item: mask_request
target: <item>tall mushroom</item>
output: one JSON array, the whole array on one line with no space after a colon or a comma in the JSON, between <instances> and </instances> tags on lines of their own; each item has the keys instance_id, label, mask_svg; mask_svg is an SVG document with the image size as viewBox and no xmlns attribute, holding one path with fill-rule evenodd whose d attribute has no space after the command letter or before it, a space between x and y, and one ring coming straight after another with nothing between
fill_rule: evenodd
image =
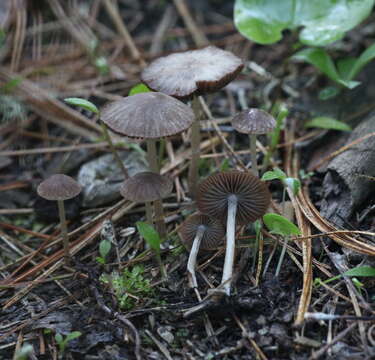
<instances>
[{"instance_id":1,"label":"tall mushroom","mask_svg":"<svg viewBox=\"0 0 375 360\"><path fill-rule=\"evenodd\" d=\"M276 125L276 121L270 114L263 110L254 108L250 108L242 111L233 117L232 124L233 128L242 133L249 134L250 140L250 146L251 158L252 170L255 175L259 177L259 173L257 163L256 140L257 135L265 134L269 133L273 131Z\"/></svg>"},{"instance_id":2,"label":"tall mushroom","mask_svg":"<svg viewBox=\"0 0 375 360\"><path fill-rule=\"evenodd\" d=\"M225 233L225 229L220 221L212 217L202 214L194 214L184 221L179 231L180 236L183 243L190 251L187 267L190 287L197 288L197 282L195 272L196 261L197 255L200 249L205 250L211 250L216 248L222 244Z\"/></svg>"},{"instance_id":3,"label":"tall mushroom","mask_svg":"<svg viewBox=\"0 0 375 360\"><path fill-rule=\"evenodd\" d=\"M153 224L152 217L152 211L151 202L162 199L169 195L172 191L173 183L170 178L151 172L141 172L124 181L120 188L120 193L125 199L136 202L145 202L147 222L151 225Z\"/></svg>"},{"instance_id":4,"label":"tall mushroom","mask_svg":"<svg viewBox=\"0 0 375 360\"><path fill-rule=\"evenodd\" d=\"M235 251L235 226L252 222L261 217L266 211L270 203L271 195L266 185L256 177L249 172L231 171L227 172L221 172L211 175L198 186L197 205L201 212L210 216L218 218L227 223L226 242L226 250L222 281L221 283L226 294L230 296L231 282Z\"/></svg>"},{"instance_id":5,"label":"tall mushroom","mask_svg":"<svg viewBox=\"0 0 375 360\"><path fill-rule=\"evenodd\" d=\"M198 178L198 163L200 155L200 125L199 106L197 96L207 93L217 91L233 80L243 68L243 64L242 60L230 52L218 48L213 46L209 46L202 49L194 50L173 54L163 57L157 59L144 69L141 75L142 80L149 88L169 95L181 99L187 99L192 98L192 105L195 115L195 120L192 126L191 135L192 158L189 170L189 188L190 192L194 197Z\"/></svg>"},{"instance_id":6,"label":"tall mushroom","mask_svg":"<svg viewBox=\"0 0 375 360\"><path fill-rule=\"evenodd\" d=\"M60 226L63 239L64 252L64 256L65 264L69 266L69 260L70 256L69 251L69 244L65 212L64 204L64 200L70 199L78 195L82 191L81 185L69 176L62 174L55 174L45 180L38 185L37 191L38 195L45 199L53 201L57 201L60 220Z\"/></svg>"},{"instance_id":7,"label":"tall mushroom","mask_svg":"<svg viewBox=\"0 0 375 360\"><path fill-rule=\"evenodd\" d=\"M182 132L190 127L194 120L194 115L191 109L186 105L180 101L163 93L151 92L146 93L141 93L115 101L106 105L102 111L101 120L113 131L127 137L134 138L146 139L149 165L152 172L159 173L159 168L156 150L156 140L174 135ZM160 199L154 202L158 231L163 239L166 235L166 230L164 221L162 217L162 205Z\"/></svg>"}]
</instances>

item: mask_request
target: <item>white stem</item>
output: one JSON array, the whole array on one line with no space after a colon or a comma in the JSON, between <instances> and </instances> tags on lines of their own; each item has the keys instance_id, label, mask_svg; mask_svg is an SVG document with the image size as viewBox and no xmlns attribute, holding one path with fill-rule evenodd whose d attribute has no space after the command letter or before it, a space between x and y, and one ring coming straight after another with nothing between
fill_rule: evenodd
<instances>
[{"instance_id":1,"label":"white stem","mask_svg":"<svg viewBox=\"0 0 375 360\"><path fill-rule=\"evenodd\" d=\"M250 137L250 146L251 158L252 170L255 176L259 177L259 173L257 164L257 160L256 141L256 136L255 134L251 134Z\"/></svg>"},{"instance_id":2,"label":"white stem","mask_svg":"<svg viewBox=\"0 0 375 360\"><path fill-rule=\"evenodd\" d=\"M197 255L199 251L200 244L203 237L205 231L205 227L201 224L198 228L198 229L191 248L187 265L187 270L189 274L190 279L190 287L195 288L197 288L197 282L195 272L195 270Z\"/></svg>"},{"instance_id":3,"label":"white stem","mask_svg":"<svg viewBox=\"0 0 375 360\"><path fill-rule=\"evenodd\" d=\"M228 203L227 226L227 235L226 250L224 266L222 280L221 284L222 284L225 291L228 296L230 295L232 274L233 274L233 269L235 250L235 223L237 208L237 199L236 195L230 195L228 198Z\"/></svg>"}]
</instances>

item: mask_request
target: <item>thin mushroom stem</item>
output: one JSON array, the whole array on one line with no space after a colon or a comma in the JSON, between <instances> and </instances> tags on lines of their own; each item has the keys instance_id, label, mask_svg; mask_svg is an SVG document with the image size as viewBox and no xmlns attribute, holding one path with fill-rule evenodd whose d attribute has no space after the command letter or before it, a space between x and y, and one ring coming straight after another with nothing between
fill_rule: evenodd
<instances>
[{"instance_id":1,"label":"thin mushroom stem","mask_svg":"<svg viewBox=\"0 0 375 360\"><path fill-rule=\"evenodd\" d=\"M203 237L205 230L205 226L201 224L198 228L195 238L194 238L192 246L190 252L187 265L187 269L189 278L189 286L192 288L197 288L198 286L196 278L195 270L197 255L199 251L200 244Z\"/></svg>"},{"instance_id":2,"label":"thin mushroom stem","mask_svg":"<svg viewBox=\"0 0 375 360\"><path fill-rule=\"evenodd\" d=\"M222 280L221 284L222 284L225 291L228 296L230 295L232 274L233 274L233 269L235 250L235 222L237 210L237 206L238 200L236 195L233 194L228 197L228 203L227 226L227 236L226 250Z\"/></svg>"},{"instance_id":3,"label":"thin mushroom stem","mask_svg":"<svg viewBox=\"0 0 375 360\"><path fill-rule=\"evenodd\" d=\"M153 224L152 211L152 209L151 202L145 202L146 216L147 224L148 222L151 226Z\"/></svg>"},{"instance_id":4,"label":"thin mushroom stem","mask_svg":"<svg viewBox=\"0 0 375 360\"><path fill-rule=\"evenodd\" d=\"M198 97L194 96L191 103L192 107L195 117L194 121L191 127L191 149L192 147L191 162L188 176L189 192L191 197L195 197L197 185L199 168L200 150L200 119L199 102Z\"/></svg>"},{"instance_id":5,"label":"thin mushroom stem","mask_svg":"<svg viewBox=\"0 0 375 360\"><path fill-rule=\"evenodd\" d=\"M278 277L280 273L281 268L286 251L287 247L288 237L284 237L283 240L283 245L279 260L277 266L275 273L275 277Z\"/></svg>"},{"instance_id":6,"label":"thin mushroom stem","mask_svg":"<svg viewBox=\"0 0 375 360\"><path fill-rule=\"evenodd\" d=\"M163 206L161 200L155 200L154 205L156 221L156 226L162 240L166 238L167 234L166 227L164 220ZM157 157L156 145L156 141L153 139L147 139L147 152L150 169L152 171L159 174L159 169Z\"/></svg>"},{"instance_id":7,"label":"thin mushroom stem","mask_svg":"<svg viewBox=\"0 0 375 360\"><path fill-rule=\"evenodd\" d=\"M65 265L69 266L70 255L69 250L69 246L68 233L67 229L65 212L64 201L62 200L58 200L57 199L60 222L60 227L63 240L64 253L64 257Z\"/></svg>"},{"instance_id":8,"label":"thin mushroom stem","mask_svg":"<svg viewBox=\"0 0 375 360\"><path fill-rule=\"evenodd\" d=\"M256 141L256 136L255 134L251 134L249 135L250 139L250 148L251 156L252 172L253 172L255 176L259 177L259 173L257 164L257 160Z\"/></svg>"},{"instance_id":9,"label":"thin mushroom stem","mask_svg":"<svg viewBox=\"0 0 375 360\"><path fill-rule=\"evenodd\" d=\"M113 155L123 174L125 179L127 179L130 177L129 176L128 172L120 158L116 149L113 143L111 138L107 127L104 122L100 121L103 134L105 139L108 144Z\"/></svg>"}]
</instances>

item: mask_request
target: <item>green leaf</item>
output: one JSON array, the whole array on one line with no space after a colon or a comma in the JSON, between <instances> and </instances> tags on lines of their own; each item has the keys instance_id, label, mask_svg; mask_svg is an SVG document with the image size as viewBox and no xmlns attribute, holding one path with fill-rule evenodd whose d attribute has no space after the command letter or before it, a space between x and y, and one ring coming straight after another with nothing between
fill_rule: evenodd
<instances>
[{"instance_id":1,"label":"green leaf","mask_svg":"<svg viewBox=\"0 0 375 360\"><path fill-rule=\"evenodd\" d=\"M299 179L288 177L283 180L283 182L287 187L291 189L294 195L298 195L297 194L301 186L301 183Z\"/></svg>"},{"instance_id":2,"label":"green leaf","mask_svg":"<svg viewBox=\"0 0 375 360\"><path fill-rule=\"evenodd\" d=\"M320 46L324 46L342 38L347 31L353 28L357 25L369 15L374 4L374 0L300 0L235 0L234 21L237 28L244 36L251 40L261 44L271 44L279 41L282 37L282 32L286 29L292 30L302 28L299 38L302 43L309 45Z\"/></svg>"},{"instance_id":3,"label":"green leaf","mask_svg":"<svg viewBox=\"0 0 375 360\"><path fill-rule=\"evenodd\" d=\"M375 277L375 268L373 267L367 266L363 266L361 267L357 267L349 270L343 273L343 275L349 276L364 277Z\"/></svg>"},{"instance_id":4,"label":"green leaf","mask_svg":"<svg viewBox=\"0 0 375 360\"><path fill-rule=\"evenodd\" d=\"M345 131L351 131L351 130L350 126L345 123L342 122L332 118L321 116L322 117L317 117L313 119L305 124L305 127L310 128L321 128L334 130Z\"/></svg>"},{"instance_id":5,"label":"green leaf","mask_svg":"<svg viewBox=\"0 0 375 360\"><path fill-rule=\"evenodd\" d=\"M76 98L72 97L74 98L65 98L64 101L68 104L80 107L84 109L92 112L96 114L99 114L99 110L98 109L94 104L89 101L85 99L80 98Z\"/></svg>"},{"instance_id":6,"label":"green leaf","mask_svg":"<svg viewBox=\"0 0 375 360\"><path fill-rule=\"evenodd\" d=\"M319 91L318 98L323 101L326 100L336 97L341 91L342 90L338 87L334 86L329 86Z\"/></svg>"},{"instance_id":7,"label":"green leaf","mask_svg":"<svg viewBox=\"0 0 375 360\"><path fill-rule=\"evenodd\" d=\"M318 48L307 48L298 52L292 56L292 59L304 61L316 67L328 77L339 84L348 88L351 89L359 85L360 83L356 81L352 81L341 78L338 72L332 59L329 55L324 49Z\"/></svg>"},{"instance_id":8,"label":"green leaf","mask_svg":"<svg viewBox=\"0 0 375 360\"><path fill-rule=\"evenodd\" d=\"M337 64L337 70L341 78L347 80L351 80L350 74L357 60L356 58L350 57L346 57L348 58L339 59L336 64Z\"/></svg>"},{"instance_id":9,"label":"green leaf","mask_svg":"<svg viewBox=\"0 0 375 360\"><path fill-rule=\"evenodd\" d=\"M137 84L138 85L133 86L129 92L128 96L131 96L136 94L149 92L151 91L145 84L141 83Z\"/></svg>"},{"instance_id":10,"label":"green leaf","mask_svg":"<svg viewBox=\"0 0 375 360\"><path fill-rule=\"evenodd\" d=\"M268 181L276 179L282 180L286 178L286 175L281 169L277 168L276 168L272 171L268 171L264 173L261 179L261 180L266 181Z\"/></svg>"},{"instance_id":11,"label":"green leaf","mask_svg":"<svg viewBox=\"0 0 375 360\"><path fill-rule=\"evenodd\" d=\"M59 333L58 333L55 335L55 339L58 344L61 344L63 342L63 338L61 334Z\"/></svg>"},{"instance_id":12,"label":"green leaf","mask_svg":"<svg viewBox=\"0 0 375 360\"><path fill-rule=\"evenodd\" d=\"M107 240L102 240L99 245L99 251L100 255L104 260L110 251L111 249L111 242Z\"/></svg>"},{"instance_id":13,"label":"green leaf","mask_svg":"<svg viewBox=\"0 0 375 360\"><path fill-rule=\"evenodd\" d=\"M298 227L283 216L273 213L268 213L263 216L263 220L265 224L270 231L272 233L277 234L283 236L298 235L302 234L301 233Z\"/></svg>"},{"instance_id":14,"label":"green leaf","mask_svg":"<svg viewBox=\"0 0 375 360\"><path fill-rule=\"evenodd\" d=\"M149 224L144 222L136 222L136 224L138 231L142 237L146 240L149 245L156 253L160 253L160 246L161 240L159 234L152 225Z\"/></svg>"},{"instance_id":15,"label":"green leaf","mask_svg":"<svg viewBox=\"0 0 375 360\"><path fill-rule=\"evenodd\" d=\"M352 67L348 77L350 80L356 77L356 76L365 65L375 58L375 43L374 43L363 52L357 60Z\"/></svg>"},{"instance_id":16,"label":"green leaf","mask_svg":"<svg viewBox=\"0 0 375 360\"><path fill-rule=\"evenodd\" d=\"M69 333L66 337L65 341L68 342L72 340L81 336L82 335L81 332L77 331L72 331L74 332Z\"/></svg>"},{"instance_id":17,"label":"green leaf","mask_svg":"<svg viewBox=\"0 0 375 360\"><path fill-rule=\"evenodd\" d=\"M254 229L257 237L259 237L261 233L262 225L261 219L260 221L259 219L254 222Z\"/></svg>"},{"instance_id":18,"label":"green leaf","mask_svg":"<svg viewBox=\"0 0 375 360\"><path fill-rule=\"evenodd\" d=\"M105 265L106 262L104 258L100 257L96 257L96 261L100 264Z\"/></svg>"}]
</instances>

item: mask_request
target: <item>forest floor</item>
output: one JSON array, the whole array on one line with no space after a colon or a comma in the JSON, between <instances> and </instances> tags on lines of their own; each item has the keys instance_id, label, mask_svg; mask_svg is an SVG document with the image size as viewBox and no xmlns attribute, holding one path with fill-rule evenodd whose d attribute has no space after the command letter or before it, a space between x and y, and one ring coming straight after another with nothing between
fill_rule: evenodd
<instances>
[{"instance_id":1,"label":"forest floor","mask_svg":"<svg viewBox=\"0 0 375 360\"><path fill-rule=\"evenodd\" d=\"M104 6L107 1L68 1L51 0L44 2L20 1L18 8L7 14L7 0L0 8L0 20L7 27L0 52L0 306L0 360L28 358L18 355L29 343L32 347L27 356L31 359L271 359L375 359L375 277L350 278L341 276L329 282L323 282L357 266L374 266L374 187L367 184L357 202L351 203L353 189L342 184L332 173L334 159L353 145L350 133L305 128L305 122L318 115L332 116L346 122L354 129L371 120L371 124L359 131L357 145L370 140L359 137L375 132L371 112L374 108L373 70L369 65L360 76L362 86L331 101L318 101L318 92L331 83L309 65L288 61L295 35L287 33L282 42L264 47L251 42L239 34L233 25L231 1L186 1L188 9L179 9L167 1L121 0L119 10ZM202 179L218 170L239 169L250 164L249 137L235 132L229 121L245 106L271 111L274 104L283 103L289 112L269 169L279 167L290 177L301 179L302 187L290 203L291 217L302 232L301 238L289 240L280 276L274 275L281 249L281 238L264 230L263 266L259 284L254 271L259 260L252 226L238 229L233 293L230 297L205 299L208 290L220 284L225 249L200 254L197 276L201 302L189 287L186 270L188 255L178 237L178 226L197 209L187 192L187 172L190 154L188 133L164 141L160 170L174 180L173 194L163 201L169 237L162 244L161 255L167 271L167 280L162 280L153 254L137 231L134 223L144 219L144 206L123 200L118 191L122 178L112 159L94 114L65 104L63 98L78 97L88 99L100 108L106 103L128 95L129 90L140 81L140 73L144 65L161 56L200 47L211 44L232 52L244 60L245 67L241 74L221 91L204 97L208 105L202 124L200 175ZM65 267L56 205L38 198L36 186L53 173L63 173L86 182L84 194L66 202L73 262ZM371 17L336 44L335 52L356 55L374 41L369 28L375 18ZM131 173L146 170L145 143L112 136ZM278 180L269 182L273 212L280 212L283 189ZM99 259L99 243L109 239L113 247L103 263ZM258 146L258 159L261 164L268 148L267 137L261 136ZM306 312L338 315L332 320L306 319ZM76 331L80 336L63 344ZM194 21L187 26L190 14Z\"/></svg>"}]
</instances>

